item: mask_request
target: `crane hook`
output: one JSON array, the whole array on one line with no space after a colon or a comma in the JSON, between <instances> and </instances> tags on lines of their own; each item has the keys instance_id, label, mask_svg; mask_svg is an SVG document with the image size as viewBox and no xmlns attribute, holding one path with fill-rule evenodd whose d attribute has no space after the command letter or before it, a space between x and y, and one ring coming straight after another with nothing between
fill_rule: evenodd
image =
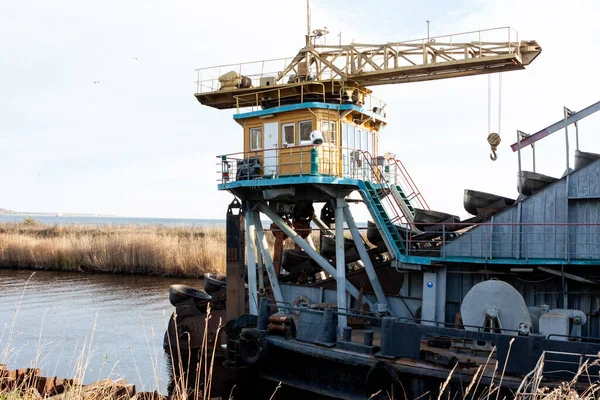
<instances>
[{"instance_id":1,"label":"crane hook","mask_svg":"<svg viewBox=\"0 0 600 400\"><path fill-rule=\"evenodd\" d=\"M497 160L497 156L496 151L498 146L501 142L501 139L498 133L490 133L487 138L488 142L490 145L492 154L490 154L490 159L493 161Z\"/></svg>"}]
</instances>

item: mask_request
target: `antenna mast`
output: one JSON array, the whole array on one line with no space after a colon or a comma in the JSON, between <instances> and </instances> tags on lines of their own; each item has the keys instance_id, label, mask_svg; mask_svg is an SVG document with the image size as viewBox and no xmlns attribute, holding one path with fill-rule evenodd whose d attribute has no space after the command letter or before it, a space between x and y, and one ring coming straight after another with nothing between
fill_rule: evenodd
<instances>
[{"instance_id":1,"label":"antenna mast","mask_svg":"<svg viewBox=\"0 0 600 400\"><path fill-rule=\"evenodd\" d=\"M306 72L307 76L310 75L308 71L309 71L310 66L311 62L310 50L312 47L311 33L310 8L310 0L306 0L307 16L307 28L306 43L306 47L307 51L305 55L306 68Z\"/></svg>"},{"instance_id":2,"label":"antenna mast","mask_svg":"<svg viewBox=\"0 0 600 400\"><path fill-rule=\"evenodd\" d=\"M307 20L307 29L306 42L306 46L307 48L312 47L311 37L310 8L310 0L306 0Z\"/></svg>"}]
</instances>

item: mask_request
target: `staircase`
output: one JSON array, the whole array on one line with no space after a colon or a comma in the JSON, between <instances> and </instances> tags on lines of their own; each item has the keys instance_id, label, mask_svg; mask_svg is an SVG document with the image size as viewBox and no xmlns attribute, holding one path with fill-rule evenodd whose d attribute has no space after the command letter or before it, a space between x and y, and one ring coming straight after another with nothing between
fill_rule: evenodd
<instances>
[{"instance_id":1,"label":"staircase","mask_svg":"<svg viewBox=\"0 0 600 400\"><path fill-rule=\"evenodd\" d=\"M430 209L417 188L414 182L402 164L399 160L391 160L391 165L385 166L392 169L393 179L386 178L372 156L366 152L361 152L362 160L370 171L366 180L360 180L359 186L362 197L391 255L398 261L407 254L406 236L397 229L396 224L404 224L408 226L408 230L414 233L420 233L414 226L414 217L415 207L412 202L424 209ZM382 204L385 200L387 208ZM399 184L398 178L404 185Z\"/></svg>"},{"instance_id":2,"label":"staircase","mask_svg":"<svg viewBox=\"0 0 600 400\"><path fill-rule=\"evenodd\" d=\"M406 253L406 246L402 237L395 226L394 222L399 222L400 216L397 215L391 219L383 205L377 192L369 181L360 181L359 186L362 197L372 217L389 251L393 254L395 259L398 260Z\"/></svg>"}]
</instances>

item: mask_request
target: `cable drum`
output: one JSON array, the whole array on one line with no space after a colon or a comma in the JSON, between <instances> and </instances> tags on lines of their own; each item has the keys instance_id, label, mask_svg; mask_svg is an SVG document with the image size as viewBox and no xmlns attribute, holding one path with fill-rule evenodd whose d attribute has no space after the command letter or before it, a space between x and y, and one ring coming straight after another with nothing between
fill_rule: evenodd
<instances>
[{"instance_id":1,"label":"cable drum","mask_svg":"<svg viewBox=\"0 0 600 400\"><path fill-rule=\"evenodd\" d=\"M480 327L485 326L488 319L494 319L499 322L501 333L512 335L517 335L517 331L523 326L532 327L533 323L531 316L525 301L520 293L512 286L504 281L494 280L489 280L477 284L470 289L464 298L461 307L461 316L466 330L474 331L478 331Z\"/></svg>"}]
</instances>

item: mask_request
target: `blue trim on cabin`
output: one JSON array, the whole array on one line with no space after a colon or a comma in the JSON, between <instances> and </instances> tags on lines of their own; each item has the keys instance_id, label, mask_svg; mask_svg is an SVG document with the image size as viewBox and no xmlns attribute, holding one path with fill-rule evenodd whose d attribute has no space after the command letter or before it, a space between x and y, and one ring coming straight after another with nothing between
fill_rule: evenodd
<instances>
[{"instance_id":1,"label":"blue trim on cabin","mask_svg":"<svg viewBox=\"0 0 600 400\"><path fill-rule=\"evenodd\" d=\"M291 111L311 108L318 109L326 109L340 111L351 110L359 112L384 123L387 123L386 119L381 115L376 114L369 110L364 109L354 104L335 104L319 102L308 102L304 103L300 103L288 105L250 112L236 114L232 117L237 120L263 116Z\"/></svg>"}]
</instances>

